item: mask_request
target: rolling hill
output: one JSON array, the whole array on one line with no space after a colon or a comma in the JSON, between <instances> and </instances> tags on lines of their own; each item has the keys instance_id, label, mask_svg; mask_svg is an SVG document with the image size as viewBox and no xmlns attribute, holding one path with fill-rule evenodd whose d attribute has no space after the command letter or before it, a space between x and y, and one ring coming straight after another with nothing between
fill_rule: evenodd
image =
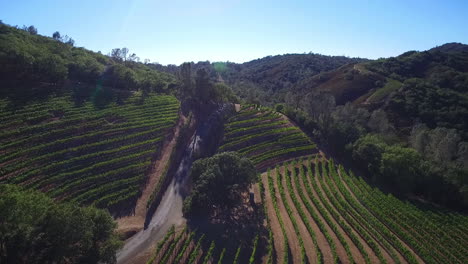
<instances>
[{"instance_id":1,"label":"rolling hill","mask_svg":"<svg viewBox=\"0 0 468 264\"><path fill-rule=\"evenodd\" d=\"M10 263L37 261L69 263L73 259L82 259L82 263L99 263L100 259L113 263L317 263L465 263L468 258L468 216L462 211L468 202L467 152L468 124L468 53L466 44L449 43L424 52L411 51L394 58L371 60L314 54L290 54L267 57L242 64L201 62L172 66L142 63L126 49L116 49L105 55L74 46L74 42L37 35L34 31L0 24L0 185L0 259ZM125 240L125 246L119 252L119 240Z\"/></svg>"},{"instance_id":2,"label":"rolling hill","mask_svg":"<svg viewBox=\"0 0 468 264\"><path fill-rule=\"evenodd\" d=\"M52 96L47 99L30 103L19 109L12 109L10 100L1 100L1 122L0 149L1 155L0 182L18 184L28 188L38 189L61 201L75 201L83 205L93 204L102 208L107 208L114 212L119 213L127 211L134 206L148 177L153 161L159 156L162 143L171 131L178 118L179 103L175 97L164 95L150 95L145 97L140 94L133 94L121 104L111 103L103 108L97 108L90 100L77 107L70 96Z\"/></svg>"}]
</instances>

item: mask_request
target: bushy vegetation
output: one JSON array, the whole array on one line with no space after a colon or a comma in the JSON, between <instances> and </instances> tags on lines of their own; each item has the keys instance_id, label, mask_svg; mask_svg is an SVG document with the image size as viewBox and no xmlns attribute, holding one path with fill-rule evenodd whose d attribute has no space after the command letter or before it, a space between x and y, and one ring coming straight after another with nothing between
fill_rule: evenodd
<instances>
[{"instance_id":1,"label":"bushy vegetation","mask_svg":"<svg viewBox=\"0 0 468 264\"><path fill-rule=\"evenodd\" d=\"M150 94L146 96L135 94L119 104L112 102L104 107L96 107L92 101L86 101L80 106L75 106L71 96L52 96L44 100L32 102L19 109L10 108L10 100L0 100L1 116L0 149L2 153L0 160L0 182L7 183L21 184L28 188L39 189L60 200L71 200L83 204L94 204L99 207L119 210L124 205L130 209L139 196L141 187L145 182L147 173L152 160L158 155L161 144L169 131L176 123L178 116L179 102L172 96Z\"/></svg>"},{"instance_id":2,"label":"bushy vegetation","mask_svg":"<svg viewBox=\"0 0 468 264\"><path fill-rule=\"evenodd\" d=\"M254 179L256 174L255 169L250 160L242 157L237 153L233 152L224 152L208 158L198 160L193 163L190 174L193 183L190 195L184 199L184 214L187 216L198 216L202 215L209 216L216 210L223 210L231 207L241 201L240 195L247 190L247 188Z\"/></svg>"},{"instance_id":3,"label":"bushy vegetation","mask_svg":"<svg viewBox=\"0 0 468 264\"><path fill-rule=\"evenodd\" d=\"M113 50L109 56L87 50L83 48L73 46L73 42L67 41L63 42L61 36L54 33L54 37L47 37L32 33L28 30L24 30L9 26L5 24L0 24L0 73L2 88L0 96L14 98L19 101L26 101L38 95L42 96L51 92L55 92L62 89L66 80L71 80L76 89L83 90L88 85L94 86L98 84L116 89L153 91L158 92L167 91L176 81L173 76L155 70L140 62L135 54L130 54L127 48Z\"/></svg>"},{"instance_id":4,"label":"bushy vegetation","mask_svg":"<svg viewBox=\"0 0 468 264\"><path fill-rule=\"evenodd\" d=\"M420 196L428 200L454 208L467 208L466 187L468 183L468 172L466 158L466 147L465 130L454 129L464 122L465 118L457 115L452 121L447 117L439 117L452 125L446 127L438 126L431 128L430 123L420 123L425 119L420 115L416 115L414 120L407 120L412 114L396 113L385 108L372 111L349 103L344 105L335 106L331 97L329 104L323 95L311 98L310 103L299 108L294 108L289 105L279 104L276 108L295 121L300 126L324 148L362 170L382 186L399 194ZM415 101L411 104L416 107L424 107L424 102ZM390 107L396 107L394 101L390 101ZM394 95L393 100L397 100L398 95ZM424 90L415 88L415 92ZM403 107L397 107L401 113ZM432 108L431 112L435 113L436 109Z\"/></svg>"},{"instance_id":5,"label":"bushy vegetation","mask_svg":"<svg viewBox=\"0 0 468 264\"><path fill-rule=\"evenodd\" d=\"M105 211L90 207L81 207L73 203L56 203L51 199L40 192L24 190L17 186L0 184L0 263L115 263L115 253L122 243L114 233L116 225L111 216Z\"/></svg>"}]
</instances>

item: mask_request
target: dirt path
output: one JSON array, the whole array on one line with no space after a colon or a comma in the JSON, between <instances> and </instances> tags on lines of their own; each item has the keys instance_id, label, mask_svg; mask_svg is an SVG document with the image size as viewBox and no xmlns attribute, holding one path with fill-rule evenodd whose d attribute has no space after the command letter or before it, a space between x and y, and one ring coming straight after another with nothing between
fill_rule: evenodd
<instances>
[{"instance_id":1,"label":"dirt path","mask_svg":"<svg viewBox=\"0 0 468 264\"><path fill-rule=\"evenodd\" d=\"M364 206L351 190L347 184L346 181L342 180L343 184L346 189L350 194L362 208L372 215L375 215L371 212L373 211L368 210L366 206ZM388 230L392 232L395 236L416 258L419 263L424 263L424 261L414 252L412 248L399 238L397 234L396 234L389 228ZM395 252L396 251L399 258L402 263L407 262L399 251L395 248ZM341 179L342 175L341 174L338 170L338 174ZM381 222L377 217L376 219L384 225L386 224L382 222Z\"/></svg>"},{"instance_id":2,"label":"dirt path","mask_svg":"<svg viewBox=\"0 0 468 264\"><path fill-rule=\"evenodd\" d=\"M364 263L364 259L358 249L354 244L347 234L336 221L327 210L329 217L335 226L337 226L338 231L342 234L345 240L348 244L350 248L351 253L354 259L358 263ZM333 260L329 247L328 242L325 237L321 232L321 237L316 239L319 241L319 247L323 242L328 248L330 261L332 262ZM330 233L335 242L338 246L342 246L340 242L330 227L327 221L325 225L328 233ZM307 201L313 208L317 213L324 223L326 221L309 198ZM300 187L304 193L306 192L304 183L302 179L299 179ZM297 190L298 186L293 182L293 187ZM315 227L320 231L318 226ZM316 196L318 201L320 199ZM322 205L325 210L327 209ZM303 203L302 199L300 203ZM346 252L343 253L346 255ZM320 244L320 240L322 241ZM315 192L315 190L312 191ZM347 255L346 258L347 261Z\"/></svg>"},{"instance_id":3,"label":"dirt path","mask_svg":"<svg viewBox=\"0 0 468 264\"><path fill-rule=\"evenodd\" d=\"M273 207L272 198L271 194L268 187L268 180L267 173L263 173L262 178L263 186L265 186L265 204L269 221L270 227L273 233L274 239L274 245L277 258L277 263L281 263L284 257L284 253L283 248L284 250L285 243L279 222Z\"/></svg>"},{"instance_id":4,"label":"dirt path","mask_svg":"<svg viewBox=\"0 0 468 264\"><path fill-rule=\"evenodd\" d=\"M322 214L317 208L310 197L307 195L306 190L305 184L301 176L299 181L302 189L307 197L307 201L311 206L323 223L327 232L336 245L336 250L338 257L342 263L349 263L348 256L347 258L346 252L343 246L333 230L330 226L330 222L329 224L322 215ZM327 240L323 234L323 242L319 243L319 247L323 243L322 247L327 246L330 252L329 258L330 258L329 262L325 261L323 262L328 263L333 263L333 256L330 250L330 246ZM325 206L321 202L317 194L314 189L310 183L307 183L311 186L312 194L315 196L327 213ZM329 217L334 224L338 226L338 225L332 216L328 213Z\"/></svg>"},{"instance_id":5,"label":"dirt path","mask_svg":"<svg viewBox=\"0 0 468 264\"><path fill-rule=\"evenodd\" d=\"M365 261L364 256L345 230L341 226L329 211L325 208L328 213L331 220L335 225L344 238L346 242L349 246L351 253L354 259L357 263L364 263ZM369 258L372 263L376 263L379 261L376 255L372 251L372 250L356 232L354 230L350 231L357 237L361 245L363 245L365 251L369 256ZM309 166L307 159L303 159L303 163L299 166ZM305 189L304 183L300 180L301 187L305 193L304 187ZM297 187L294 181L293 186L297 191ZM309 177L307 171L303 172ZM340 219L344 222L344 219ZM318 201L320 199L317 197ZM312 191L315 193L315 190Z\"/></svg>"},{"instance_id":6,"label":"dirt path","mask_svg":"<svg viewBox=\"0 0 468 264\"><path fill-rule=\"evenodd\" d=\"M159 181L162 177L168 162L173 151L174 151L181 126L185 123L186 117L180 114L179 116L179 120L176 126L171 139L163 143L161 150L162 155L154 163L150 174L149 174L147 183L142 192L142 194L137 201L134 215L124 217L117 219L118 227L117 231L121 233L135 233L142 229L143 229L147 211L147 204L151 195Z\"/></svg>"},{"instance_id":7,"label":"dirt path","mask_svg":"<svg viewBox=\"0 0 468 264\"><path fill-rule=\"evenodd\" d=\"M309 180L314 180L320 189L325 198L325 202L327 202L332 208L334 210L341 214L330 200L330 199L325 193L323 189L323 187L317 177L314 177L310 178L309 176ZM366 249L372 262L374 263L378 263L379 262L375 254L368 244L364 243L364 239L360 241ZM383 255L383 256L387 261L389 263L393 263L392 259L385 249L378 242L377 244L378 246ZM362 238L361 236L354 228L347 220L343 219L355 232L356 233ZM375 255L375 259L373 258Z\"/></svg>"},{"instance_id":8,"label":"dirt path","mask_svg":"<svg viewBox=\"0 0 468 264\"><path fill-rule=\"evenodd\" d=\"M306 249L306 254L309 260L309 263L315 263L316 261L317 252L315 252L315 247L312 239L307 228L304 223L302 218L299 213L291 197L291 195L287 187L287 182L286 178L284 174L285 169L291 170L290 166L289 164L287 168L283 167L280 170L283 175L282 180L286 195L286 201L282 202L287 202L292 210L297 223L299 231L303 240L305 249ZM299 202L300 199L298 193L294 191L296 197ZM310 223L312 219L305 219ZM300 208L305 212L306 208Z\"/></svg>"}]
</instances>

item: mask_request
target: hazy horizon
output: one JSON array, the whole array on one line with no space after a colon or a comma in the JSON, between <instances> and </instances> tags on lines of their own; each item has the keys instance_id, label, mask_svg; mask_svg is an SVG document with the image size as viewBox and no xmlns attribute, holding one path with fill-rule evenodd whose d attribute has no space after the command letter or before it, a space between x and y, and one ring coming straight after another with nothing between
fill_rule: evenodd
<instances>
[{"instance_id":1,"label":"hazy horizon","mask_svg":"<svg viewBox=\"0 0 468 264\"><path fill-rule=\"evenodd\" d=\"M468 24L468 4L461 1L453 1L449 3L439 3L435 1L394 1L390 3L376 3L362 0L351 3L343 1L295 1L285 4L278 1L250 1L238 0L227 3L213 0L195 2L183 0L169 2L144 0L124 1L91 1L69 2L48 0L44 1L6 1L0 11L0 20L11 25L34 25L41 35L51 36L56 30L75 39L75 45L106 54L113 48L127 47L142 60L147 59L164 65L171 64L178 65L186 61L227 61L241 63L268 56L297 53L318 53L323 55L357 57L372 59L395 56L410 50L425 50L450 42L468 43L468 27L460 27Z\"/></svg>"}]
</instances>

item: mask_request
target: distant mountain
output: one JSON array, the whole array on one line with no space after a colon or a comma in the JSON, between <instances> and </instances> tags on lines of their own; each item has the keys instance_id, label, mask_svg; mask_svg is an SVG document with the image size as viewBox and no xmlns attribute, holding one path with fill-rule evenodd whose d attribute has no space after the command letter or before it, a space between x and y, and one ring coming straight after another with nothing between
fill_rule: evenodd
<instances>
[{"instance_id":1,"label":"distant mountain","mask_svg":"<svg viewBox=\"0 0 468 264\"><path fill-rule=\"evenodd\" d=\"M351 63L362 62L366 60L358 58L350 58L342 56L329 56L310 53L308 54L290 54L271 56L266 57L247 62L239 65L232 64L228 64L228 70L222 76L229 82L248 81L256 84L262 89L266 91L270 90L275 91L289 88L296 83L308 77L324 72L336 69L344 65Z\"/></svg>"},{"instance_id":2,"label":"distant mountain","mask_svg":"<svg viewBox=\"0 0 468 264\"><path fill-rule=\"evenodd\" d=\"M456 43L454 42L452 43L447 43L440 46L438 46L429 50L430 51L450 52L468 52L468 45L460 43Z\"/></svg>"},{"instance_id":3,"label":"distant mountain","mask_svg":"<svg viewBox=\"0 0 468 264\"><path fill-rule=\"evenodd\" d=\"M465 136L468 136L468 58L467 45L455 43L451 43L423 52L410 51L396 57L346 65L334 70L309 77L297 82L291 92L301 99L310 92L327 92L334 96L337 104L344 104L348 102L371 109L381 108L389 112L397 126L406 126L418 120L433 128L439 126L461 130Z\"/></svg>"}]
</instances>

